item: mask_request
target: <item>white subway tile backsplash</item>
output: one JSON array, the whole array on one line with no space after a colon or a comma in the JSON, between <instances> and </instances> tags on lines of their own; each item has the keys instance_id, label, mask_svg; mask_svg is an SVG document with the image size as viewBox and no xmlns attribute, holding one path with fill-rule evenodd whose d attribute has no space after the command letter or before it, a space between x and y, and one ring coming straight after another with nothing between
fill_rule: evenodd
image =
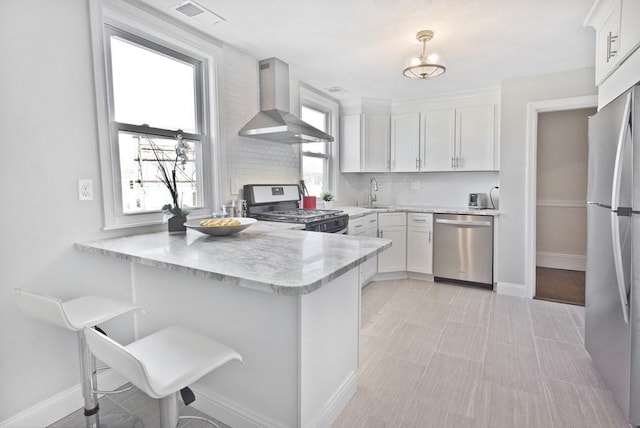
<instances>
[{"instance_id":1,"label":"white subway tile backsplash","mask_svg":"<svg viewBox=\"0 0 640 428\"><path fill-rule=\"evenodd\" d=\"M223 194L223 201L235 198L243 185L253 183L296 183L299 178L299 170L300 154L298 145L281 144L238 136L238 132L259 110L259 93L257 69L257 60L232 48L225 47L224 52L223 104L223 143L227 157L223 161L221 174ZM234 190L231 186L239 188Z\"/></svg>"}]
</instances>

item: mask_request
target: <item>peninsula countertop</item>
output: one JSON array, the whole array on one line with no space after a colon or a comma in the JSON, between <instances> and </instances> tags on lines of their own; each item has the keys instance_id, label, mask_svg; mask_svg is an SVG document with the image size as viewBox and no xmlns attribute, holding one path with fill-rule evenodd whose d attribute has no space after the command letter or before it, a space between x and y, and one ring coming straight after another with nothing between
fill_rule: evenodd
<instances>
[{"instance_id":1,"label":"peninsula countertop","mask_svg":"<svg viewBox=\"0 0 640 428\"><path fill-rule=\"evenodd\" d=\"M166 231L99 240L74 244L77 249L91 253L124 259L134 263L183 272L201 277L215 279L240 286L277 294L297 295L310 293L357 266L391 246L391 240L296 230L289 230L262 222L258 222L247 229L234 235L211 237L189 229L185 235L169 235Z\"/></svg>"}]
</instances>

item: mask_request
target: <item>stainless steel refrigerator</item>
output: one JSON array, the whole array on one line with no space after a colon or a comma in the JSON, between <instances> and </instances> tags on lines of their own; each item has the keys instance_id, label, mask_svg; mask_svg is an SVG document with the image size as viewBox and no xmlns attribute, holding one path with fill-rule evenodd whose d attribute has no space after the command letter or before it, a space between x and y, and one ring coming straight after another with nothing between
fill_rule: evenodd
<instances>
[{"instance_id":1,"label":"stainless steel refrigerator","mask_svg":"<svg viewBox=\"0 0 640 428\"><path fill-rule=\"evenodd\" d=\"M640 86L636 86L612 102L589 119L587 210L587 254L585 319L586 329L585 345L599 373L612 393L618 406L631 425L640 426L640 129L636 130L634 126L640 127Z\"/></svg>"}]
</instances>

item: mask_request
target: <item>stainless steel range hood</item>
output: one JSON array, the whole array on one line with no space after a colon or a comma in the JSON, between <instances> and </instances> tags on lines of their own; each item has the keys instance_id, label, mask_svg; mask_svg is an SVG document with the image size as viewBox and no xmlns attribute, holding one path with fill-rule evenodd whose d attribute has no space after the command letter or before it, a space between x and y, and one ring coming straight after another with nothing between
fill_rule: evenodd
<instances>
[{"instance_id":1,"label":"stainless steel range hood","mask_svg":"<svg viewBox=\"0 0 640 428\"><path fill-rule=\"evenodd\" d=\"M333 137L303 121L289 112L289 78L288 65L275 57L259 61L260 112L253 118L239 131L239 135L249 137L276 142L291 144L309 142L334 141Z\"/></svg>"}]
</instances>

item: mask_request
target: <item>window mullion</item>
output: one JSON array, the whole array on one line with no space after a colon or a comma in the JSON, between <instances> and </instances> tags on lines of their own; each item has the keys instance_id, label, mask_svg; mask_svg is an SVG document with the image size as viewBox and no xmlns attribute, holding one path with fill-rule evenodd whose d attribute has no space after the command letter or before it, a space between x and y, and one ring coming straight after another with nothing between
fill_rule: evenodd
<instances>
[{"instance_id":1,"label":"window mullion","mask_svg":"<svg viewBox=\"0 0 640 428\"><path fill-rule=\"evenodd\" d=\"M185 139L192 140L202 140L203 135L190 133L179 130L175 130L152 127L147 125L136 125L114 121L113 123L115 128L122 131L133 133L146 136L160 136L170 138L174 138L177 134L181 134Z\"/></svg>"}]
</instances>

